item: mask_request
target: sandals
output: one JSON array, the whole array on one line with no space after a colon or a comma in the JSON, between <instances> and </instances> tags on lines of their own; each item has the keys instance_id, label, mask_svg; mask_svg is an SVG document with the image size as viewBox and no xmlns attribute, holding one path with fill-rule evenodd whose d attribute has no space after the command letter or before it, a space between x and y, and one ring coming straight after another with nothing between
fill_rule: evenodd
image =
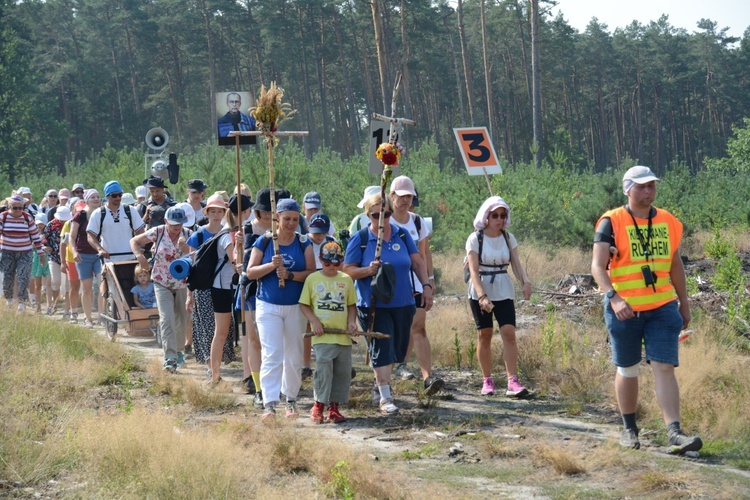
<instances>
[{"instance_id":1,"label":"sandals","mask_svg":"<svg viewBox=\"0 0 750 500\"><path fill-rule=\"evenodd\" d=\"M73 325L77 324L78 313L71 313L69 321L69 323Z\"/></svg>"},{"instance_id":2,"label":"sandals","mask_svg":"<svg viewBox=\"0 0 750 500\"><path fill-rule=\"evenodd\" d=\"M381 413L385 415L394 415L399 413L399 408L394 404L392 399L388 399L384 400L381 400L379 405Z\"/></svg>"}]
</instances>

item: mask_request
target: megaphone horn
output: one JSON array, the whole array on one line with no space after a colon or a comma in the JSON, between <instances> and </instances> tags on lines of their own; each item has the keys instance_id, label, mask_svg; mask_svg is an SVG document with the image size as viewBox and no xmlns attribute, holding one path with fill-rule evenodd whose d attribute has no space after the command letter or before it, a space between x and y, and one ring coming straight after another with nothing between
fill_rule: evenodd
<instances>
[{"instance_id":1,"label":"megaphone horn","mask_svg":"<svg viewBox=\"0 0 750 500\"><path fill-rule=\"evenodd\" d=\"M158 177L162 179L167 179L169 176L168 164L162 159L158 159L152 163L151 168L151 175Z\"/></svg>"},{"instance_id":2,"label":"megaphone horn","mask_svg":"<svg viewBox=\"0 0 750 500\"><path fill-rule=\"evenodd\" d=\"M149 130L146 135L145 138L146 145L150 148L156 150L160 150L164 149L167 145L169 141L169 135L163 128L157 127Z\"/></svg>"}]
</instances>

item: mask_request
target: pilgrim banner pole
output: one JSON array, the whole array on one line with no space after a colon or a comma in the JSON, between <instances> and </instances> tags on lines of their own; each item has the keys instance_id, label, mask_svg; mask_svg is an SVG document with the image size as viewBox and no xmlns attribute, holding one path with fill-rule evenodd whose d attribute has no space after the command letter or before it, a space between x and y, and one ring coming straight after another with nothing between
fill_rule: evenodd
<instances>
[{"instance_id":1,"label":"pilgrim banner pole","mask_svg":"<svg viewBox=\"0 0 750 500\"><path fill-rule=\"evenodd\" d=\"M269 183L272 218L271 227L274 255L280 254L276 224L276 203L274 173L274 149L278 142L278 137L301 136L308 136L308 131L293 131L281 132L277 130L280 123L294 115L296 111L291 109L290 104L281 102L285 91L273 81L267 90L265 86L261 87L258 103L255 107L250 108L250 113L256 121L256 131L235 131L229 132L229 136L236 136L237 162L239 173L239 136L264 136L269 157ZM286 280L279 278L279 286L283 289ZM238 174L238 193L240 181Z\"/></svg>"}]
</instances>

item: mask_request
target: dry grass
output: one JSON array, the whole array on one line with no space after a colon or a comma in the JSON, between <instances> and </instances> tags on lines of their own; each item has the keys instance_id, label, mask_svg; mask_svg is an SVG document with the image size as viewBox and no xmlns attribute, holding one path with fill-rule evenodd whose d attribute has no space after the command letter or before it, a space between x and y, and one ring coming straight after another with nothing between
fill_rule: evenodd
<instances>
[{"instance_id":1,"label":"dry grass","mask_svg":"<svg viewBox=\"0 0 750 500\"><path fill-rule=\"evenodd\" d=\"M716 233L713 231L707 231L703 230L695 233L684 240L681 249L683 254L688 256L691 259L701 258L705 256L705 247L707 243L715 238ZM746 230L739 230L736 228L725 228L718 232L722 239L735 245L738 251L742 252L746 252L750 251L750 232Z\"/></svg>"},{"instance_id":2,"label":"dry grass","mask_svg":"<svg viewBox=\"0 0 750 500\"><path fill-rule=\"evenodd\" d=\"M676 493L689 494L690 490L688 486L689 482L686 473L676 473L672 472L666 473L654 470L650 470L641 474L635 478L635 489L641 493L647 494L668 493Z\"/></svg>"},{"instance_id":3,"label":"dry grass","mask_svg":"<svg viewBox=\"0 0 750 500\"><path fill-rule=\"evenodd\" d=\"M568 476L586 473L586 470L579 459L566 449L558 446L539 445L533 449L534 457L534 461L540 466L550 466L559 474Z\"/></svg>"},{"instance_id":4,"label":"dry grass","mask_svg":"<svg viewBox=\"0 0 750 500\"><path fill-rule=\"evenodd\" d=\"M153 361L148 367L148 371L151 378L151 393L169 396L172 401L177 403L186 402L196 409L201 410L226 410L236 405L236 398L231 395L231 388L225 381L215 388L209 389L196 378L177 375L172 374L163 370L161 364L157 361Z\"/></svg>"}]
</instances>

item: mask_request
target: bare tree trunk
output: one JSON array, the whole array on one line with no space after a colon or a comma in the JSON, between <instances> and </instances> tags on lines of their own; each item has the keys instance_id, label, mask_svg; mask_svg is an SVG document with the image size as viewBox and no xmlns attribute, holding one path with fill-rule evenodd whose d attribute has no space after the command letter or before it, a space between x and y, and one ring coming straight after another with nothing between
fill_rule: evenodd
<instances>
[{"instance_id":1,"label":"bare tree trunk","mask_svg":"<svg viewBox=\"0 0 750 500\"><path fill-rule=\"evenodd\" d=\"M346 100L351 137L354 149L357 155L361 155L361 148L359 136L359 125L357 120L352 88L347 64L344 55L344 50L339 22L339 15L337 11L334 15L334 28L339 55L346 92Z\"/></svg>"},{"instance_id":2,"label":"bare tree trunk","mask_svg":"<svg viewBox=\"0 0 750 500\"><path fill-rule=\"evenodd\" d=\"M125 27L127 53L131 79L131 85L135 107L136 115L136 123L139 130L141 129L141 118L142 108L138 91L137 74L135 67L135 63L132 46L132 36L129 28Z\"/></svg>"},{"instance_id":3,"label":"bare tree trunk","mask_svg":"<svg viewBox=\"0 0 750 500\"><path fill-rule=\"evenodd\" d=\"M535 144L535 165L537 169L541 168L543 154L542 129L541 75L540 60L539 19L539 0L531 0L531 35L532 57L532 91L533 95L532 106L533 139Z\"/></svg>"},{"instance_id":4,"label":"bare tree trunk","mask_svg":"<svg viewBox=\"0 0 750 500\"><path fill-rule=\"evenodd\" d=\"M316 38L313 29L309 38L313 40L313 48L318 76L318 80L321 110L322 117L324 146L331 147L331 142L330 133L332 129L329 113L327 99L327 85L325 57L325 49L326 45L325 36L326 31L325 23L326 15L321 12L320 29L320 44L315 43ZM314 28L314 16L311 8L308 8L308 14L310 17L310 26Z\"/></svg>"},{"instance_id":5,"label":"bare tree trunk","mask_svg":"<svg viewBox=\"0 0 750 500\"><path fill-rule=\"evenodd\" d=\"M216 105L214 97L216 93L215 65L213 47L213 38L211 33L210 14L206 6L206 0L200 0L200 8L204 18L208 51L209 73L210 117L209 117L214 137L217 133L217 114Z\"/></svg>"},{"instance_id":6,"label":"bare tree trunk","mask_svg":"<svg viewBox=\"0 0 750 500\"><path fill-rule=\"evenodd\" d=\"M483 59L485 82L487 105L487 121L488 121L490 137L494 138L494 126L493 128L494 119L492 93L490 70L489 64L487 44L485 17L485 0L481 0L480 5L481 30L482 34Z\"/></svg>"},{"instance_id":7,"label":"bare tree trunk","mask_svg":"<svg viewBox=\"0 0 750 500\"><path fill-rule=\"evenodd\" d=\"M379 0L370 0L370 3L372 12L375 36L377 54L379 69L382 105L383 112L388 115L389 111L387 105L387 94L386 83L387 73L385 65L385 50L382 27L382 17L380 11L380 7Z\"/></svg>"},{"instance_id":8,"label":"bare tree trunk","mask_svg":"<svg viewBox=\"0 0 750 500\"><path fill-rule=\"evenodd\" d=\"M178 97L178 93L176 92L175 85L171 76L167 62L164 53L165 51L163 45L160 44L160 49L159 53L162 60L162 65L169 88L173 107L173 111L175 122L176 135L180 136L181 127L180 108L180 101Z\"/></svg>"},{"instance_id":9,"label":"bare tree trunk","mask_svg":"<svg viewBox=\"0 0 750 500\"><path fill-rule=\"evenodd\" d=\"M306 103L305 107L306 109L305 113L307 117L309 136L310 151L313 153L317 151L318 146L314 115L312 96L310 87L306 52L304 42L305 38L302 21L302 14L301 9L298 5L297 9L298 17L298 24L300 39L300 45L301 63L304 88L304 95Z\"/></svg>"},{"instance_id":10,"label":"bare tree trunk","mask_svg":"<svg viewBox=\"0 0 750 500\"><path fill-rule=\"evenodd\" d=\"M463 7L462 0L458 0L457 4L458 24L462 58L465 81L466 85L467 101L467 106L469 114L469 125L474 126L474 119L472 102L473 92L473 79L469 67L468 51L463 20Z\"/></svg>"},{"instance_id":11,"label":"bare tree trunk","mask_svg":"<svg viewBox=\"0 0 750 500\"><path fill-rule=\"evenodd\" d=\"M116 89L121 130L124 134L125 128L125 123L124 119L122 101L120 80L119 73L119 66L113 41L110 37L110 48L112 57Z\"/></svg>"},{"instance_id":12,"label":"bare tree trunk","mask_svg":"<svg viewBox=\"0 0 750 500\"><path fill-rule=\"evenodd\" d=\"M409 69L410 49L407 37L406 22L406 0L401 0L401 31L402 53L402 68L404 91L404 105L407 118L412 116L410 93L410 73Z\"/></svg>"},{"instance_id":13,"label":"bare tree trunk","mask_svg":"<svg viewBox=\"0 0 750 500\"><path fill-rule=\"evenodd\" d=\"M463 94L461 82L461 76L453 39L449 28L444 17L444 24L450 43L450 48L456 81L456 88L461 118L461 124L462 126L466 125L466 113L463 100Z\"/></svg>"}]
</instances>

